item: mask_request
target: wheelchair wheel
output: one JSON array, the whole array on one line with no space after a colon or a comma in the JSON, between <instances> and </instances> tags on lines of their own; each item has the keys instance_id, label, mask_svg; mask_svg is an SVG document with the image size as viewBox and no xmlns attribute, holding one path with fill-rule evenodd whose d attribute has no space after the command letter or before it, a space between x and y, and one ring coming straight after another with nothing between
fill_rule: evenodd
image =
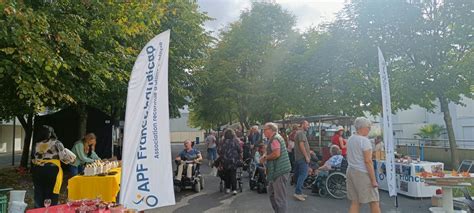
<instances>
[{"instance_id":1,"label":"wheelchair wheel","mask_svg":"<svg viewBox=\"0 0 474 213\"><path fill-rule=\"evenodd\" d=\"M327 195L327 191L325 189L321 188L318 190L318 195L319 193L320 197L326 197Z\"/></svg>"},{"instance_id":2,"label":"wheelchair wheel","mask_svg":"<svg viewBox=\"0 0 474 213\"><path fill-rule=\"evenodd\" d=\"M201 185L200 181L196 181L194 184L194 191L198 193L200 192L202 188L201 189Z\"/></svg>"},{"instance_id":3,"label":"wheelchair wheel","mask_svg":"<svg viewBox=\"0 0 474 213\"><path fill-rule=\"evenodd\" d=\"M332 197L337 199L341 199L345 198L347 194L346 187L346 175L340 172L334 172L329 175L326 180L326 190Z\"/></svg>"},{"instance_id":4,"label":"wheelchair wheel","mask_svg":"<svg viewBox=\"0 0 474 213\"><path fill-rule=\"evenodd\" d=\"M249 181L249 186L250 190L254 190L256 186L256 181L251 179Z\"/></svg>"},{"instance_id":5,"label":"wheelchair wheel","mask_svg":"<svg viewBox=\"0 0 474 213\"><path fill-rule=\"evenodd\" d=\"M181 191L181 187L180 186L176 186L175 184L174 189L174 190L177 194L178 193Z\"/></svg>"},{"instance_id":6,"label":"wheelchair wheel","mask_svg":"<svg viewBox=\"0 0 474 213\"><path fill-rule=\"evenodd\" d=\"M307 178L306 179L303 184L303 188L307 189L311 189L312 187L313 181L314 183L314 178L309 177Z\"/></svg>"},{"instance_id":7,"label":"wheelchair wheel","mask_svg":"<svg viewBox=\"0 0 474 213\"><path fill-rule=\"evenodd\" d=\"M265 189L266 191L264 184L262 183L258 183L257 186L257 192L260 193L258 194L265 193Z\"/></svg>"}]
</instances>

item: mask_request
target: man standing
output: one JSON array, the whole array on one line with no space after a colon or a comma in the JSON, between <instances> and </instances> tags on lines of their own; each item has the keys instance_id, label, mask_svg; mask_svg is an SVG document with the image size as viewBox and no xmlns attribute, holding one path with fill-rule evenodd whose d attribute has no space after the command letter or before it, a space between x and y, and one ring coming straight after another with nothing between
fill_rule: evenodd
<instances>
[{"instance_id":1,"label":"man standing","mask_svg":"<svg viewBox=\"0 0 474 213\"><path fill-rule=\"evenodd\" d=\"M207 146L207 155L209 163L209 166L212 166L217 157L216 141L215 132L211 130L210 134L206 137L205 142Z\"/></svg>"},{"instance_id":2,"label":"man standing","mask_svg":"<svg viewBox=\"0 0 474 213\"><path fill-rule=\"evenodd\" d=\"M253 126L252 126L249 132L248 139L249 142L252 150L253 150L254 146L258 144L258 143L261 139L261 136L257 125Z\"/></svg>"},{"instance_id":3,"label":"man standing","mask_svg":"<svg viewBox=\"0 0 474 213\"><path fill-rule=\"evenodd\" d=\"M303 194L302 190L304 181L307 177L308 173L308 165L310 162L310 153L309 144L306 136L306 132L309 128L309 124L307 120L303 120L300 124L299 128L296 133L294 153L295 157L295 168L294 172L296 180L296 185L294 197L300 201L305 201L306 195Z\"/></svg>"},{"instance_id":4,"label":"man standing","mask_svg":"<svg viewBox=\"0 0 474 213\"><path fill-rule=\"evenodd\" d=\"M266 123L264 126L264 134L268 139L269 143L266 150L266 155L260 158L260 163L264 164L266 163L267 172L268 192L270 197L270 201L274 212L279 213L283 213L287 212L287 195L286 186L291 168L287 150L286 151L285 143L284 139L278 134L278 128L276 124L272 123Z\"/></svg>"}]
</instances>

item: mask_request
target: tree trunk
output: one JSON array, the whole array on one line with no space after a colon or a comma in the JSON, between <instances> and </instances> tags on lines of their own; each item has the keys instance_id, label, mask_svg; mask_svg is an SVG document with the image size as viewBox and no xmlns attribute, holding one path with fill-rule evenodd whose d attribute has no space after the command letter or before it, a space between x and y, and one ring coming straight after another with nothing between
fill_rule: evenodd
<instances>
[{"instance_id":1,"label":"tree trunk","mask_svg":"<svg viewBox=\"0 0 474 213\"><path fill-rule=\"evenodd\" d=\"M448 135L449 142L451 153L451 165L453 169L459 168L458 167L459 163L459 159L456 141L455 138L454 131L452 123L452 119L450 113L449 107L449 103L447 99L443 97L440 97L439 100L440 100L441 110L443 112L444 116L444 120L445 122Z\"/></svg>"},{"instance_id":2,"label":"tree trunk","mask_svg":"<svg viewBox=\"0 0 474 213\"><path fill-rule=\"evenodd\" d=\"M87 129L87 120L88 116L87 107L83 104L78 104L76 107L76 111L78 115L79 119L78 121L79 123L79 131L78 129L79 138L81 138L84 136L85 136Z\"/></svg>"},{"instance_id":3,"label":"tree trunk","mask_svg":"<svg viewBox=\"0 0 474 213\"><path fill-rule=\"evenodd\" d=\"M20 165L20 167L24 168L28 168L29 157L30 153L30 147L33 131L33 119L34 115L32 113L28 114L26 119L22 116L17 116L17 117L25 131L24 145L23 146L22 155Z\"/></svg>"}]
</instances>

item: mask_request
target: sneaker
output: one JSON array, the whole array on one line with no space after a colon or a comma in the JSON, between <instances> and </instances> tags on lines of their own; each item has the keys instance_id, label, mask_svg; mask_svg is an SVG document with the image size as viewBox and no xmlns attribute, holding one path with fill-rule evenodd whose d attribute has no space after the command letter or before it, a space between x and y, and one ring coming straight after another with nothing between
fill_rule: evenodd
<instances>
[{"instance_id":1,"label":"sneaker","mask_svg":"<svg viewBox=\"0 0 474 213\"><path fill-rule=\"evenodd\" d=\"M237 191L235 189L232 193L233 195L237 195Z\"/></svg>"},{"instance_id":2,"label":"sneaker","mask_svg":"<svg viewBox=\"0 0 474 213\"><path fill-rule=\"evenodd\" d=\"M305 198L301 195L296 194L292 195L298 200L301 201L305 201Z\"/></svg>"},{"instance_id":3,"label":"sneaker","mask_svg":"<svg viewBox=\"0 0 474 213\"><path fill-rule=\"evenodd\" d=\"M305 194L301 194L301 195L303 198L307 198L309 196Z\"/></svg>"},{"instance_id":4,"label":"sneaker","mask_svg":"<svg viewBox=\"0 0 474 213\"><path fill-rule=\"evenodd\" d=\"M230 189L226 189L225 193L228 194L232 191Z\"/></svg>"}]
</instances>

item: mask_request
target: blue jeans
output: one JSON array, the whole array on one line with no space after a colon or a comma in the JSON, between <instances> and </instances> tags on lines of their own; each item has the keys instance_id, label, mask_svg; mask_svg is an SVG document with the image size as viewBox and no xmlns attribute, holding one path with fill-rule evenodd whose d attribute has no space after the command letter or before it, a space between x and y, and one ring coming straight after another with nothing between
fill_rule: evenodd
<instances>
[{"instance_id":1,"label":"blue jeans","mask_svg":"<svg viewBox=\"0 0 474 213\"><path fill-rule=\"evenodd\" d=\"M217 156L217 149L215 148L208 148L207 151L208 156L208 160L214 160L212 161L216 160Z\"/></svg>"},{"instance_id":2,"label":"blue jeans","mask_svg":"<svg viewBox=\"0 0 474 213\"><path fill-rule=\"evenodd\" d=\"M302 193L303 184L308 174L308 165L305 160L304 158L295 162L295 169L294 173L296 176L296 183L295 194L301 195L303 192Z\"/></svg>"},{"instance_id":3,"label":"blue jeans","mask_svg":"<svg viewBox=\"0 0 474 213\"><path fill-rule=\"evenodd\" d=\"M84 169L83 170L83 166L79 165L80 166L76 166L70 165L70 170L72 177L78 175L76 174L82 173Z\"/></svg>"}]
</instances>

